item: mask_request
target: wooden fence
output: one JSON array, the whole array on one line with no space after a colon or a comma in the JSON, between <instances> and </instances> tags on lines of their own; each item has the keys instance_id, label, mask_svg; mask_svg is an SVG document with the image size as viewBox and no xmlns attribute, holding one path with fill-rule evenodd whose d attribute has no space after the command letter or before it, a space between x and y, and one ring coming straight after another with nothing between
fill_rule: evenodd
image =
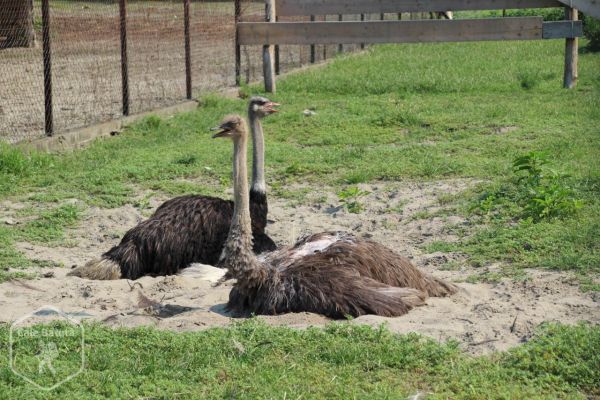
<instances>
[{"instance_id":1,"label":"wooden fence","mask_svg":"<svg viewBox=\"0 0 600 400\"><path fill-rule=\"evenodd\" d=\"M505 40L566 39L564 87L573 88L577 78L577 38L583 35L582 22L577 20L577 10L555 0L266 0L265 22L236 22L237 45L263 45L263 71L266 92L276 92L274 45L352 44L448 42ZM544 8L565 7L565 21L544 22L542 17L527 17L445 20L404 20L315 22L313 17L310 22L277 22L279 17L381 13L423 12L535 8Z\"/></svg>"}]
</instances>

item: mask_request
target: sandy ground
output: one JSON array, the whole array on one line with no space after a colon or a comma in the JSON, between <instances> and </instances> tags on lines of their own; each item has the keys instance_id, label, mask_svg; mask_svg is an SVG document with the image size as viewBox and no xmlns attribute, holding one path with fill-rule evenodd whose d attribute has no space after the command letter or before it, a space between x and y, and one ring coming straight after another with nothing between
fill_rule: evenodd
<instances>
[{"instance_id":1,"label":"sandy ground","mask_svg":"<svg viewBox=\"0 0 600 400\"><path fill-rule=\"evenodd\" d=\"M363 199L366 209L362 214L350 214L339 208L337 198L332 191L311 191L300 206L289 200L271 198L269 232L279 245L286 245L302 234L332 229L348 230L374 239L411 258L421 268L437 276L456 282L462 288L459 293L449 298L430 298L426 304L399 318L363 316L350 322L375 326L385 323L394 332L418 332L441 341L451 338L458 340L466 351L477 354L506 349L528 340L538 325L546 320L573 324L579 321L600 322L599 296L592 294L581 293L574 277L570 274L528 269L529 279L518 281L506 279L496 284L473 284L463 282L467 277L483 270L470 268L462 255L443 253L424 254L418 246L436 240L455 240L447 226L469 223L458 216L417 219L413 217L424 211L432 212L439 208L438 196L463 190L472 183L460 180L426 184L408 183L389 183L363 186L370 194ZM18 243L18 248L31 258L49 260L63 264L66 268L45 268L37 280L17 280L0 284L0 321L10 322L45 305L52 305L78 318L89 318L101 321L110 326L131 326L148 325L181 331L228 325L234 320L223 310L231 286L214 287L212 283L218 276L212 267L195 266L179 276L145 277L136 281L90 281L65 276L69 269L99 255L117 242L122 234L144 218L149 212L128 206L111 210L88 208L85 221L69 232L71 247L46 247L24 243ZM329 319L310 313L260 317L269 324L296 327L319 326L328 323ZM13 218L13 223L20 223L16 211L22 204L3 202L4 218ZM151 207L157 207L165 198L151 198ZM500 268L492 265L488 269Z\"/></svg>"}]
</instances>

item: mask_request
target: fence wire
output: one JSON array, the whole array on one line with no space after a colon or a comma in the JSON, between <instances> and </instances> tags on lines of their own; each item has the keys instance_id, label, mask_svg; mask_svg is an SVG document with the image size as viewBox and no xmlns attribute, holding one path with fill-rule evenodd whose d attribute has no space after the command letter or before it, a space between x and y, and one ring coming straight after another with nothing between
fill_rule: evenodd
<instances>
[{"instance_id":1,"label":"fence wire","mask_svg":"<svg viewBox=\"0 0 600 400\"><path fill-rule=\"evenodd\" d=\"M133 114L179 103L186 99L186 73L184 37L184 0L0 0L0 140L11 143L38 138L45 135L44 37L42 28L48 27L47 43L50 50L52 95L53 131L58 133L118 118L123 115L122 87L120 3L126 4L127 65L128 75L129 113ZM233 1L190 0L190 49L192 96L235 85L235 9ZM248 83L262 79L262 54L260 46L241 46L241 78ZM311 46L279 46L279 71L286 72L311 62ZM264 21L265 6L263 1L240 0L240 21ZM322 46L317 44L314 48L314 62L335 56L339 49L337 45ZM339 16L315 16L316 21L336 21ZM44 20L42 10L44 2L48 4L48 21ZM284 21L309 21L309 17L280 19ZM360 45L343 45L343 51L359 49ZM344 16L344 20L359 20L361 16ZM366 21L380 16L367 15Z\"/></svg>"}]
</instances>

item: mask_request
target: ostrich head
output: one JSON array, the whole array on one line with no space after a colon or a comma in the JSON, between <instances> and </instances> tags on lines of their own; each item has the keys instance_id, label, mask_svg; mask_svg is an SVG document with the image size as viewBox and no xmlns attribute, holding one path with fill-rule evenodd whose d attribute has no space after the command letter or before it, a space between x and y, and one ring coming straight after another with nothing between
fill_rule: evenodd
<instances>
[{"instance_id":1,"label":"ostrich head","mask_svg":"<svg viewBox=\"0 0 600 400\"><path fill-rule=\"evenodd\" d=\"M249 111L251 114L255 114L258 118L262 118L277 112L279 111L273 108L281 104L273 102L265 97L258 96L254 96L250 99L249 106Z\"/></svg>"},{"instance_id":2,"label":"ostrich head","mask_svg":"<svg viewBox=\"0 0 600 400\"><path fill-rule=\"evenodd\" d=\"M224 117L219 126L210 129L214 131L220 131L211 136L214 138L218 138L222 137L234 139L238 139L247 136L247 131L244 120L241 116L233 114Z\"/></svg>"}]
</instances>

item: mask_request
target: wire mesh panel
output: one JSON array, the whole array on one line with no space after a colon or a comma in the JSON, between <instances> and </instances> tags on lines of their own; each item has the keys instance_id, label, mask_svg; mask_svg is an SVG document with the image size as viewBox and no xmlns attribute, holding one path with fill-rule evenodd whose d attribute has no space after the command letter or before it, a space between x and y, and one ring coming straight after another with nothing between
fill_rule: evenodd
<instances>
[{"instance_id":1,"label":"wire mesh panel","mask_svg":"<svg viewBox=\"0 0 600 400\"><path fill-rule=\"evenodd\" d=\"M235 85L235 1L183 0L0 0L0 140L10 143L66 131L121 117L125 113L133 114L175 104L186 99L188 82L195 97L207 91ZM279 70L283 72L334 56L339 51L337 46L314 46L314 58L310 46L279 46ZM242 46L240 75L243 81L254 82L262 79L262 46ZM264 1L240 0L239 21L246 22L265 21L265 5ZM189 4L190 75L186 77L185 4ZM283 18L287 21L309 21L310 17ZM338 20L338 16L327 16L328 21ZM316 21L325 20L326 16L315 16ZM346 21L360 16L345 16ZM351 46L344 46L344 51L351 50Z\"/></svg>"},{"instance_id":2,"label":"wire mesh panel","mask_svg":"<svg viewBox=\"0 0 600 400\"><path fill-rule=\"evenodd\" d=\"M50 24L52 55L52 81L54 124L55 131L59 132L77 128L119 117L121 113L120 94L121 89L120 70L119 29L119 10L117 1L79 0L81 1L50 1Z\"/></svg>"},{"instance_id":3,"label":"wire mesh panel","mask_svg":"<svg viewBox=\"0 0 600 400\"><path fill-rule=\"evenodd\" d=\"M129 2L127 10L127 29L129 57L129 83L131 103L131 114L175 104L185 99L185 68L183 0L163 0L161 1L143 1Z\"/></svg>"},{"instance_id":4,"label":"wire mesh panel","mask_svg":"<svg viewBox=\"0 0 600 400\"><path fill-rule=\"evenodd\" d=\"M43 72L41 38L41 16L39 7L34 7L33 2L10 0L0 0L0 140L11 142L42 135L44 131L44 105Z\"/></svg>"},{"instance_id":5,"label":"wire mesh panel","mask_svg":"<svg viewBox=\"0 0 600 400\"><path fill-rule=\"evenodd\" d=\"M242 76L242 80L246 82L252 82L262 79L262 48L259 46L241 46ZM265 6L264 2L255 2L248 0L241 0L241 9L240 22L258 22L265 21Z\"/></svg>"},{"instance_id":6,"label":"wire mesh panel","mask_svg":"<svg viewBox=\"0 0 600 400\"><path fill-rule=\"evenodd\" d=\"M191 27L190 31L191 49L192 83L195 96L207 91L234 85L235 81L235 71L234 67L235 59L234 37L235 33L234 12L234 5L233 1L224 2L204 1L192 1L191 6Z\"/></svg>"}]
</instances>

